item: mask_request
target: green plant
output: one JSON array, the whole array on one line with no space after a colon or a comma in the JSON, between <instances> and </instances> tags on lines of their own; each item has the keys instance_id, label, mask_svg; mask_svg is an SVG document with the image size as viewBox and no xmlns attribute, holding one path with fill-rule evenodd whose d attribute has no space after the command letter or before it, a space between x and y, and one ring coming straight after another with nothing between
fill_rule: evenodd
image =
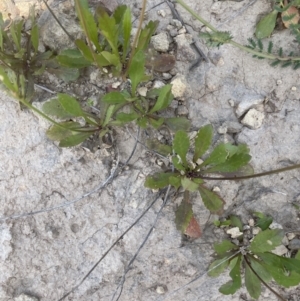
<instances>
[{"instance_id":1,"label":"green plant","mask_svg":"<svg viewBox=\"0 0 300 301\"><path fill-rule=\"evenodd\" d=\"M0 12L0 71L1 81L14 97L21 101L26 105L23 101L30 101L34 92L34 77L41 74L46 70L55 73L63 79L68 81L76 79L79 75L78 70L74 69L59 68L58 64L55 61L55 57L51 51L47 51L43 53L39 52L39 30L35 16L34 7L32 7L30 13L31 28L29 32L25 30L25 19L17 21L12 21L10 25L7 28Z\"/></svg>"},{"instance_id":2,"label":"green plant","mask_svg":"<svg viewBox=\"0 0 300 301\"><path fill-rule=\"evenodd\" d=\"M300 56L294 56L293 52L291 52L286 56L283 55L283 50L280 48L277 54L272 53L273 43L271 42L269 43L267 51L264 51L264 46L260 39L260 38L265 36L272 32L273 28L270 30L272 26L271 26L276 20L277 12L279 9L279 7L276 8L276 12L272 12L271 14L266 17L266 19L261 21L262 23L258 25L257 34L259 38L257 42L253 39L249 39L249 45L245 46L233 40L233 38L229 32L224 32L220 31L215 28L208 22L198 15L188 6L181 0L176 0L182 7L186 9L189 13L206 26L212 31L210 32L200 33L200 37L204 39L210 46L220 46L224 44L229 44L242 50L247 52L260 59L267 59L271 60L273 66L281 64L282 67L293 66L294 70L300 67ZM299 35L298 30L298 24L291 24L289 27L295 32ZM292 20L294 14L286 16L286 21ZM281 9L288 11L289 5L288 5ZM299 5L298 1L296 0L291 2L298 5ZM268 27L268 31L264 30Z\"/></svg>"},{"instance_id":3,"label":"green plant","mask_svg":"<svg viewBox=\"0 0 300 301\"><path fill-rule=\"evenodd\" d=\"M224 202L217 193L206 188L204 181L201 177L211 173L217 173L221 175L236 175L240 170L243 173L252 173L252 168L248 164L251 158L248 147L243 144L237 146L227 143L219 143L206 158L201 159L211 146L213 135L213 129L211 125L206 125L199 130L195 138L193 155L189 154L190 144L190 140L186 132L181 130L175 134L172 146L161 145L157 143L154 144L158 152L164 151L172 154L172 162L174 167L174 171L160 172L146 178L145 186L154 189L159 189L170 185L178 189L182 188L185 192L184 200L178 208L176 215L176 222L177 226L182 232L187 234L187 229L190 222L194 219L189 193L198 191L200 193L203 203L210 212L216 214L222 214L223 210Z\"/></svg>"},{"instance_id":4,"label":"green plant","mask_svg":"<svg viewBox=\"0 0 300 301\"><path fill-rule=\"evenodd\" d=\"M286 288L300 284L300 252L296 253L295 258L289 258L277 255L271 252L280 245L284 235L283 230L279 229L268 229L273 219L258 212L254 214L257 217L256 226L262 230L255 236L247 237L246 233L241 234L233 244L230 240L224 240L218 244L214 244L214 248L218 258L210 265L208 274L213 277L218 277L227 267L230 270L229 275L232 280L221 286L219 291L225 295L234 294L242 285L242 281L241 270L244 270L245 285L248 292L252 298L257 299L261 293L261 283L269 289L281 300L285 300L267 284L273 279L278 284ZM243 231L242 223L239 221L239 230Z\"/></svg>"},{"instance_id":5,"label":"green plant","mask_svg":"<svg viewBox=\"0 0 300 301\"><path fill-rule=\"evenodd\" d=\"M61 52L57 59L61 65L68 67L81 68L89 66L93 64L100 68L110 66L114 75L119 75L123 72L125 77L130 68L134 68L130 64L140 56L140 52L145 51L149 44L151 37L157 28L158 22L150 21L142 30L140 26L132 47L130 44L131 33L132 29L131 20L131 12L129 7L125 5L118 6L111 16L106 11L102 6L98 6L93 16L89 8L86 0L76 0L75 5L77 14L86 37L87 43L83 40L78 39L75 42L77 49L69 49Z\"/></svg>"}]
</instances>

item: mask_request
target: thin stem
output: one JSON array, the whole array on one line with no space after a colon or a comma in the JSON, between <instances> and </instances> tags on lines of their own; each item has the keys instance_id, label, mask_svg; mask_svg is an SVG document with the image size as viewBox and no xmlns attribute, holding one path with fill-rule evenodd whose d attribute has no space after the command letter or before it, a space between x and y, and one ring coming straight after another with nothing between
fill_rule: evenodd
<instances>
[{"instance_id":1,"label":"thin stem","mask_svg":"<svg viewBox=\"0 0 300 301\"><path fill-rule=\"evenodd\" d=\"M200 174L194 177L196 178L200 178L206 180L240 180L253 178L260 177L283 172L290 170L296 169L300 168L300 164L296 164L288 167L277 169L265 172L255 174L251 175L242 176L232 177L215 177L203 176Z\"/></svg>"},{"instance_id":2,"label":"thin stem","mask_svg":"<svg viewBox=\"0 0 300 301\"><path fill-rule=\"evenodd\" d=\"M273 60L286 61L292 60L293 61L300 61L300 57L283 57L275 55L265 52L260 52L245 46L232 40L230 40L225 43L230 44L240 49L257 56L260 57ZM215 33L216 33L220 32L207 21L205 20L194 11L181 0L175 0L194 17L203 24L210 29Z\"/></svg>"},{"instance_id":3,"label":"thin stem","mask_svg":"<svg viewBox=\"0 0 300 301\"><path fill-rule=\"evenodd\" d=\"M246 257L248 256L243 255L243 257L246 263L251 270L263 285L267 288L275 295L276 295L276 297L283 301L288 301L285 299L269 286L256 272L251 265L251 264L248 258Z\"/></svg>"},{"instance_id":4,"label":"thin stem","mask_svg":"<svg viewBox=\"0 0 300 301\"><path fill-rule=\"evenodd\" d=\"M37 113L43 117L47 120L60 128L64 129L65 130L70 130L70 129L62 125L51 118L35 107L25 100L21 98L18 100L24 105ZM90 128L88 129L71 129L71 131L78 132L91 132L91 133L99 129L97 128Z\"/></svg>"},{"instance_id":5,"label":"thin stem","mask_svg":"<svg viewBox=\"0 0 300 301\"><path fill-rule=\"evenodd\" d=\"M127 65L124 73L124 77L126 77L127 73L132 61L133 57L135 54L138 41L142 27L143 22L144 18L144 16L146 8L147 0L143 0L143 2L140 16L139 21L138 29L136 34L132 45L132 49Z\"/></svg>"}]
</instances>

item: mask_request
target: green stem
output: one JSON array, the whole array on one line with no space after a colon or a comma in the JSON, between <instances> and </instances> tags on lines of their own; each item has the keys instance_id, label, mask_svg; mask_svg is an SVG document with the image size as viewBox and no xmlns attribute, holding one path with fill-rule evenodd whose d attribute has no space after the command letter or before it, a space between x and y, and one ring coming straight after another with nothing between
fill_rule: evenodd
<instances>
[{"instance_id":1,"label":"green stem","mask_svg":"<svg viewBox=\"0 0 300 301\"><path fill-rule=\"evenodd\" d=\"M300 57L283 57L275 55L265 52L260 52L245 46L232 40L230 40L225 43L230 44L240 49L257 56L260 57L273 60L286 61L292 60L293 61L300 61ZM220 32L207 21L205 20L194 11L181 0L175 0L194 17L203 24L210 29L215 33L216 33Z\"/></svg>"},{"instance_id":2,"label":"green stem","mask_svg":"<svg viewBox=\"0 0 300 301\"><path fill-rule=\"evenodd\" d=\"M139 22L138 29L134 39L134 41L132 45L132 49L127 65L123 76L124 78L127 76L129 68L131 64L133 57L135 54L138 41L142 27L143 22L146 8L147 0L143 0L142 8L141 10Z\"/></svg>"},{"instance_id":3,"label":"green stem","mask_svg":"<svg viewBox=\"0 0 300 301\"><path fill-rule=\"evenodd\" d=\"M203 176L200 174L195 177L196 178L200 178L206 180L240 180L253 178L265 176L273 174L275 174L291 170L300 168L300 164L296 164L288 167L277 169L265 172L255 174L251 175L242 176L232 177L215 177Z\"/></svg>"}]
</instances>

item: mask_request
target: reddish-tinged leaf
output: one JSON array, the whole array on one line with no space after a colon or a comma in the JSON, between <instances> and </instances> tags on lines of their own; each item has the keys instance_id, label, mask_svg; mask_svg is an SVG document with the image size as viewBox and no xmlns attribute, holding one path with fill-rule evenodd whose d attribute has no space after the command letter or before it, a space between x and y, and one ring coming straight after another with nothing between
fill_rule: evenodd
<instances>
[{"instance_id":1,"label":"reddish-tinged leaf","mask_svg":"<svg viewBox=\"0 0 300 301\"><path fill-rule=\"evenodd\" d=\"M166 54L160 54L155 51L156 50L149 49L147 54L146 55L146 67L155 71L160 72L167 72L174 68L176 60L174 55Z\"/></svg>"},{"instance_id":2,"label":"reddish-tinged leaf","mask_svg":"<svg viewBox=\"0 0 300 301\"><path fill-rule=\"evenodd\" d=\"M299 13L297 8L293 6L290 6L286 11L282 12L281 16L283 24L284 24L286 28L289 28L291 25L298 24L298 22L300 18Z\"/></svg>"},{"instance_id":3,"label":"reddish-tinged leaf","mask_svg":"<svg viewBox=\"0 0 300 301\"><path fill-rule=\"evenodd\" d=\"M202 233L199 225L197 221L193 215L186 229L184 234L185 234L191 238L192 238L196 239L200 237Z\"/></svg>"}]
</instances>

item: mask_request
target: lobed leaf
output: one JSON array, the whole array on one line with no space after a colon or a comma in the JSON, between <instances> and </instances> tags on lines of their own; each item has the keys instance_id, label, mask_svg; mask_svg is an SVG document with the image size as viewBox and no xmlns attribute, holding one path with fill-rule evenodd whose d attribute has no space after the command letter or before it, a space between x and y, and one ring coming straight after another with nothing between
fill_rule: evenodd
<instances>
[{"instance_id":1,"label":"lobed leaf","mask_svg":"<svg viewBox=\"0 0 300 301\"><path fill-rule=\"evenodd\" d=\"M187 119L183 117L176 117L174 118L165 118L165 119L164 123L174 132L179 131L177 130L181 130L188 131L190 128L190 121Z\"/></svg>"},{"instance_id":2,"label":"lobed leaf","mask_svg":"<svg viewBox=\"0 0 300 301\"><path fill-rule=\"evenodd\" d=\"M69 119L73 117L75 117L74 116L66 111L65 110L62 106L57 98L55 99L51 99L51 100L44 103L42 109L43 112L48 115L58 117L56 118L65 119Z\"/></svg>"},{"instance_id":3,"label":"lobed leaf","mask_svg":"<svg viewBox=\"0 0 300 301\"><path fill-rule=\"evenodd\" d=\"M216 260L210 264L208 271L208 275L212 277L216 277L218 276L228 267L229 263L229 259L231 255L228 255Z\"/></svg>"},{"instance_id":4,"label":"lobed leaf","mask_svg":"<svg viewBox=\"0 0 300 301\"><path fill-rule=\"evenodd\" d=\"M60 65L71 68L83 68L91 65L91 62L84 57L81 52L77 49L66 49L68 50L63 50L56 58L56 59Z\"/></svg>"},{"instance_id":5,"label":"lobed leaf","mask_svg":"<svg viewBox=\"0 0 300 301\"><path fill-rule=\"evenodd\" d=\"M253 240L250 245L249 250L255 253L257 253L268 252L272 250L276 247L280 245L284 234L282 230L280 229L274 229L272 230L268 229L257 234Z\"/></svg>"},{"instance_id":6,"label":"lobed leaf","mask_svg":"<svg viewBox=\"0 0 300 301\"><path fill-rule=\"evenodd\" d=\"M195 146L193 160L195 162L201 157L202 157L209 148L210 144L211 145L213 134L213 128L210 124L205 126L203 126L198 132L195 141Z\"/></svg>"},{"instance_id":7,"label":"lobed leaf","mask_svg":"<svg viewBox=\"0 0 300 301\"><path fill-rule=\"evenodd\" d=\"M199 191L203 202L205 206L211 213L218 214L222 214L223 210L224 203L225 203L216 193L211 191L204 187L205 186L200 185L199 187Z\"/></svg>"},{"instance_id":8,"label":"lobed leaf","mask_svg":"<svg viewBox=\"0 0 300 301\"><path fill-rule=\"evenodd\" d=\"M130 122L136 120L139 116L139 114L133 111L134 112L129 113L125 113L123 112L119 113L116 115L116 119L120 121L125 123Z\"/></svg>"},{"instance_id":9,"label":"lobed leaf","mask_svg":"<svg viewBox=\"0 0 300 301\"><path fill-rule=\"evenodd\" d=\"M251 269L248 264L246 264L245 269L245 285L247 289L247 290L252 298L256 299L260 296L261 292L261 284L259 279L254 273Z\"/></svg>"},{"instance_id":10,"label":"lobed leaf","mask_svg":"<svg viewBox=\"0 0 300 301\"><path fill-rule=\"evenodd\" d=\"M173 173L155 173L155 174L151 176L147 176L146 179L144 186L151 189L160 189L165 187L169 185L169 180L170 176L173 176Z\"/></svg>"},{"instance_id":11,"label":"lobed leaf","mask_svg":"<svg viewBox=\"0 0 300 301\"><path fill-rule=\"evenodd\" d=\"M77 133L65 138L60 141L59 146L62 147L72 147L77 145L81 143L91 136L92 134L91 132L87 133L86 133L80 132L82 133Z\"/></svg>"},{"instance_id":12,"label":"lobed leaf","mask_svg":"<svg viewBox=\"0 0 300 301\"><path fill-rule=\"evenodd\" d=\"M198 184L194 182L190 179L186 177L183 177L181 180L181 184L184 190L189 190L187 191L193 192L197 191L199 187L199 184Z\"/></svg>"},{"instance_id":13,"label":"lobed leaf","mask_svg":"<svg viewBox=\"0 0 300 301\"><path fill-rule=\"evenodd\" d=\"M164 156L167 156L172 153L172 147L159 142L157 139L147 139L146 142L146 146L151 150L155 151L160 154Z\"/></svg>"},{"instance_id":14,"label":"lobed leaf","mask_svg":"<svg viewBox=\"0 0 300 301\"><path fill-rule=\"evenodd\" d=\"M76 117L81 117L86 115L84 111L82 109L80 105L76 99L66 94L63 94L59 93L58 96L58 100L64 110L68 113Z\"/></svg>"},{"instance_id":15,"label":"lobed leaf","mask_svg":"<svg viewBox=\"0 0 300 301\"><path fill-rule=\"evenodd\" d=\"M72 131L77 129L81 128L81 125L77 122L71 121L68 121L59 123L61 126L55 125L51 126L46 132L47 137L52 140L57 141L63 140L71 135L72 135Z\"/></svg>"},{"instance_id":16,"label":"lobed leaf","mask_svg":"<svg viewBox=\"0 0 300 301\"><path fill-rule=\"evenodd\" d=\"M217 254L219 255L223 255L227 253L229 251L236 249L238 249L238 246L237 246L229 241L229 240L224 239L220 244L216 243L214 244L214 248Z\"/></svg>"},{"instance_id":17,"label":"lobed leaf","mask_svg":"<svg viewBox=\"0 0 300 301\"><path fill-rule=\"evenodd\" d=\"M125 104L127 101L128 95L126 93L114 91L109 93L108 93L103 96L102 99L103 102L109 104L113 105L118 104Z\"/></svg>"},{"instance_id":18,"label":"lobed leaf","mask_svg":"<svg viewBox=\"0 0 300 301\"><path fill-rule=\"evenodd\" d=\"M269 216L265 216L265 215L259 212L255 212L253 215L258 217L258 220L256 222L256 226L261 228L263 231L268 229L272 222L273 222L273 218Z\"/></svg>"},{"instance_id":19,"label":"lobed leaf","mask_svg":"<svg viewBox=\"0 0 300 301\"><path fill-rule=\"evenodd\" d=\"M187 164L186 156L190 146L189 138L186 132L182 130L176 132L173 142L173 149L175 152L180 158L184 165L188 165Z\"/></svg>"},{"instance_id":20,"label":"lobed leaf","mask_svg":"<svg viewBox=\"0 0 300 301\"><path fill-rule=\"evenodd\" d=\"M240 266L241 264L241 255L239 255L237 260L234 266L230 272L229 275L232 279L232 280L226 283L219 288L219 292L226 295L233 294L240 288L241 288L242 283L241 278Z\"/></svg>"}]
</instances>

